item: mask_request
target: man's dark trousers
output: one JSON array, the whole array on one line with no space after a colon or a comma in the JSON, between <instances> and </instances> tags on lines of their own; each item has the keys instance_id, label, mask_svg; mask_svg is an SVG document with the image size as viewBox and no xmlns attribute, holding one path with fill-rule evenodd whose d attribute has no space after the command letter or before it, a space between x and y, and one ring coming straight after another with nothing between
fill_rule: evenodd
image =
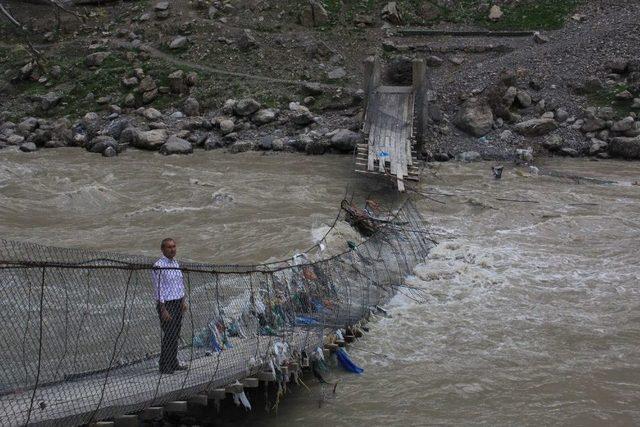
<instances>
[{"instance_id":1,"label":"man's dark trousers","mask_svg":"<svg viewBox=\"0 0 640 427\"><path fill-rule=\"evenodd\" d=\"M178 368L177 352L178 350L178 342L181 328L182 316L182 311L181 307L182 299L179 300L165 301L164 305L171 317L171 321L163 321L159 302L157 306L162 331L161 350L159 365L160 372L167 373L171 373Z\"/></svg>"}]
</instances>

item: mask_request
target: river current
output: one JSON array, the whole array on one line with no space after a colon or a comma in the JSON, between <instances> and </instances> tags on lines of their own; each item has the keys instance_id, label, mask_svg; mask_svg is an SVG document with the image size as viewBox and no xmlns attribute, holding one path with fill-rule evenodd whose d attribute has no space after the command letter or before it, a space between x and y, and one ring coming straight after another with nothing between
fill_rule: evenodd
<instances>
[{"instance_id":1,"label":"river current","mask_svg":"<svg viewBox=\"0 0 640 427\"><path fill-rule=\"evenodd\" d=\"M425 171L418 189L441 203L419 196L417 202L439 244L408 280L426 295L428 303L419 303L397 295L388 306L390 316L370 323L370 332L349 350L354 360L366 369L361 376L341 374L336 396L312 383L309 390L299 387L279 404L278 415L265 416L261 408L236 425L372 426L381 425L639 425L640 417L640 163L549 158L538 163L539 171L507 165L501 181L492 179L489 162L439 164ZM117 159L107 159L75 149L45 150L28 155L7 149L0 151L0 237L55 245L157 255L159 239L168 235L176 237L182 258L219 263L246 263L288 256L311 245L335 216L346 187L358 198L371 194L388 202L398 197L386 182L354 175L350 157L243 154L234 155L213 151L185 157L168 157L131 150Z\"/></svg>"}]
</instances>

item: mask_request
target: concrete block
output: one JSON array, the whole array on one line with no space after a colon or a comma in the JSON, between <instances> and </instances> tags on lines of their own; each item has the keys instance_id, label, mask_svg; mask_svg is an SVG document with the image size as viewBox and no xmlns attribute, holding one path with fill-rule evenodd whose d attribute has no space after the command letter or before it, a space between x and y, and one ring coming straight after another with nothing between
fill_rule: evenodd
<instances>
[{"instance_id":1,"label":"concrete block","mask_svg":"<svg viewBox=\"0 0 640 427\"><path fill-rule=\"evenodd\" d=\"M226 391L224 388L221 388L217 389L209 390L208 395L209 398L215 400L221 400L225 398L226 396Z\"/></svg>"},{"instance_id":2,"label":"concrete block","mask_svg":"<svg viewBox=\"0 0 640 427\"><path fill-rule=\"evenodd\" d=\"M162 407L148 407L142 412L141 417L143 420L148 421L160 420L163 418L164 414L164 408Z\"/></svg>"},{"instance_id":3,"label":"concrete block","mask_svg":"<svg viewBox=\"0 0 640 427\"><path fill-rule=\"evenodd\" d=\"M244 387L247 388L255 388L259 387L259 379L254 377L248 377L250 378L246 378L241 381Z\"/></svg>"},{"instance_id":4,"label":"concrete block","mask_svg":"<svg viewBox=\"0 0 640 427\"><path fill-rule=\"evenodd\" d=\"M115 418L114 421L114 426L117 427L138 427L139 423L139 419L138 415L134 415L132 414L130 415L123 415Z\"/></svg>"},{"instance_id":5,"label":"concrete block","mask_svg":"<svg viewBox=\"0 0 640 427\"><path fill-rule=\"evenodd\" d=\"M165 411L168 413L186 413L188 410L188 406L187 401L174 401L167 403L165 406Z\"/></svg>"},{"instance_id":6,"label":"concrete block","mask_svg":"<svg viewBox=\"0 0 640 427\"><path fill-rule=\"evenodd\" d=\"M208 396L204 394L198 394L189 397L188 402L193 405L206 406L208 403Z\"/></svg>"}]
</instances>

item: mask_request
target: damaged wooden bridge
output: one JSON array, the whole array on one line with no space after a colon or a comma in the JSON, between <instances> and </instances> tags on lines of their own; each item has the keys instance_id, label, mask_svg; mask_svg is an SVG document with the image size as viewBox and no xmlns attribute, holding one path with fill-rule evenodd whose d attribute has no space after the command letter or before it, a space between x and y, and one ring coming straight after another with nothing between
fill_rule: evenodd
<instances>
[{"instance_id":1,"label":"damaged wooden bridge","mask_svg":"<svg viewBox=\"0 0 640 427\"><path fill-rule=\"evenodd\" d=\"M366 142L357 146L355 166L356 172L368 174L380 174L392 177L396 180L399 192L404 192L406 180L419 181L416 143L420 136L424 94L426 83L426 68L424 60L414 60L412 66L412 86L389 86L381 83L381 66L379 61L371 57L364 61L364 73L365 107L363 131L366 136Z\"/></svg>"}]
</instances>

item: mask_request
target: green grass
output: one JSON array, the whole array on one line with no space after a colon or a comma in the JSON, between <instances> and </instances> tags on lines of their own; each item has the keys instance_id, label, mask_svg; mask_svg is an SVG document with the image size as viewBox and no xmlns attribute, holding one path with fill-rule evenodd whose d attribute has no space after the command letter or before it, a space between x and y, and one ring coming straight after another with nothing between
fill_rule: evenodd
<instances>
[{"instance_id":1,"label":"green grass","mask_svg":"<svg viewBox=\"0 0 640 427\"><path fill-rule=\"evenodd\" d=\"M440 10L440 16L436 19L441 19L453 23L470 24L482 26L494 30L549 30L561 28L564 24L566 17L574 11L576 7L582 0L524 0L514 5L506 5L501 8L504 15L498 22L488 21L488 9L480 7L484 2L480 0L458 0L452 7L433 7ZM420 0L399 0L399 6L407 25L427 25L434 22L419 16L417 12L424 1Z\"/></svg>"},{"instance_id":2,"label":"green grass","mask_svg":"<svg viewBox=\"0 0 640 427\"><path fill-rule=\"evenodd\" d=\"M592 105L600 107L608 106L613 108L616 119L621 119L628 116L633 110L631 109L632 101L620 101L615 99L615 95L629 89L627 85L622 83L620 83L609 89L605 88L600 91L586 95Z\"/></svg>"}]
</instances>

